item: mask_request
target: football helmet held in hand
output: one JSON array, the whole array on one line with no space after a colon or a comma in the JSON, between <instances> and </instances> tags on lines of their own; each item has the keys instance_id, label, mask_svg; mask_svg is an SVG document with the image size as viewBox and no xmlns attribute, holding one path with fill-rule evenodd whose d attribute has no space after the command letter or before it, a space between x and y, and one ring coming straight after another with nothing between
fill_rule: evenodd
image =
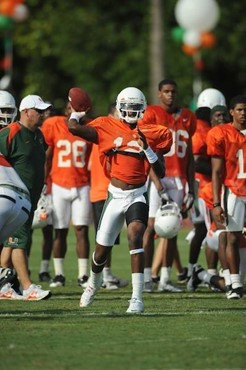
<instances>
[{"instance_id":1,"label":"football helmet held in hand","mask_svg":"<svg viewBox=\"0 0 246 370\"><path fill-rule=\"evenodd\" d=\"M116 101L116 108L118 112L120 118L127 122L127 123L132 124L136 123L139 119L142 119L147 104L146 101L144 94L138 89L134 87L128 87L124 89L118 94Z\"/></svg>"},{"instance_id":2,"label":"football helmet held in hand","mask_svg":"<svg viewBox=\"0 0 246 370\"><path fill-rule=\"evenodd\" d=\"M39 200L37 205L37 209L35 210L34 215L32 226L32 229L41 228L43 228L48 225L51 215L52 212L51 195L47 195L43 192L42 192Z\"/></svg>"},{"instance_id":3,"label":"football helmet held in hand","mask_svg":"<svg viewBox=\"0 0 246 370\"><path fill-rule=\"evenodd\" d=\"M182 225L182 217L179 208L175 202L170 202L160 207L157 212L155 218L154 228L156 233L157 234L161 237L168 239L175 237L178 233Z\"/></svg>"}]
</instances>

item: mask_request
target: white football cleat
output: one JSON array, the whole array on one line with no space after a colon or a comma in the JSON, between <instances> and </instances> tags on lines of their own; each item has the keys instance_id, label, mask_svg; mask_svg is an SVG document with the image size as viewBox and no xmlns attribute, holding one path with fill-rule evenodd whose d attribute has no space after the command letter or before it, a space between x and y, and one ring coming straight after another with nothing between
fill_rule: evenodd
<instances>
[{"instance_id":1,"label":"white football cleat","mask_svg":"<svg viewBox=\"0 0 246 370\"><path fill-rule=\"evenodd\" d=\"M129 302L130 302L129 306L126 312L127 313L133 314L142 313L144 312L144 305L142 301L136 298L132 298Z\"/></svg>"},{"instance_id":2,"label":"white football cleat","mask_svg":"<svg viewBox=\"0 0 246 370\"><path fill-rule=\"evenodd\" d=\"M88 285L81 296L80 303L80 307L86 307L92 304L93 300L94 300L96 293L98 289L93 287L89 285Z\"/></svg>"}]
</instances>

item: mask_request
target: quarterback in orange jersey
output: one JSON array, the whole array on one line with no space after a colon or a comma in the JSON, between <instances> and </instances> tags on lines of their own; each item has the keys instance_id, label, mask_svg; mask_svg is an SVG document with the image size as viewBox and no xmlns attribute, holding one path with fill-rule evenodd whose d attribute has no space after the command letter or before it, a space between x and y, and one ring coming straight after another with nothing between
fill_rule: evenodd
<instances>
[{"instance_id":1,"label":"quarterback in orange jersey","mask_svg":"<svg viewBox=\"0 0 246 370\"><path fill-rule=\"evenodd\" d=\"M92 206L94 224L96 230L97 230L105 202L107 198L108 190L110 179L106 177L99 159L99 154L98 145L93 144L89 162L90 174L90 198ZM111 253L109 253L105 266L103 270L103 282L102 287L109 290L113 290L124 287L128 285L128 281L117 277L118 276L113 275L111 267L112 262L111 259ZM109 105L108 116L118 117L116 109L115 102ZM118 236L114 244L119 246L120 240L120 236Z\"/></svg>"},{"instance_id":2,"label":"quarterback in orange jersey","mask_svg":"<svg viewBox=\"0 0 246 370\"><path fill-rule=\"evenodd\" d=\"M208 152L212 157L212 173L213 195L213 217L219 229L226 227L227 232L227 240L226 253L228 261L232 284L227 297L237 299L242 297L243 291L239 275L239 265L240 261L239 252L239 238L244 226L244 222L246 191L246 168L245 164L246 158L246 95L240 95L233 98L230 103L230 113L233 121L222 126L217 126L210 130L207 138L208 148ZM221 197L221 188L224 183L224 189Z\"/></svg>"},{"instance_id":3,"label":"quarterback in orange jersey","mask_svg":"<svg viewBox=\"0 0 246 370\"><path fill-rule=\"evenodd\" d=\"M83 287L86 283L88 279L89 239L88 236L88 227L91 221L91 204L89 198L89 188L90 177L88 167L88 163L92 145L91 143L77 136L72 135L68 129L68 120L71 113L73 101L69 95L69 101L66 108L66 116L54 116L46 119L42 127L42 131L49 147L47 151L47 167L51 167L47 171L51 175L52 187L53 219L53 224L55 231L55 237L53 245L53 249L55 276L50 285L52 287L65 286L64 261L67 248L67 235L71 220L74 226L76 238L76 248L78 260L78 285ZM84 125L88 122L85 113L82 120L80 120L80 124ZM78 90L82 93L82 101L86 93L82 90ZM70 91L74 90L79 88L72 88ZM87 94L85 99L89 100Z\"/></svg>"},{"instance_id":4,"label":"quarterback in orange jersey","mask_svg":"<svg viewBox=\"0 0 246 370\"><path fill-rule=\"evenodd\" d=\"M120 118L108 117L100 117L91 122L88 126L80 126L77 122L80 115L76 112L72 113L69 123L70 131L74 134L98 144L101 161L107 174L110 178L110 183L108 191L108 196L97 233L96 242L96 248L92 258L92 270L88 285L81 297L80 306L85 307L91 304L97 291L101 285L101 273L113 244L125 221L127 225L127 233L131 258L132 274L132 297L126 313L140 313L144 311L144 306L142 300L144 259L142 240L148 217L147 191L145 185L150 167L160 177L164 176L163 163L158 157L154 150L169 151L172 143L171 132L165 126L158 126L149 122L145 125L138 126L138 122L142 117L146 107L145 97L141 91L134 87L128 87L121 91L117 97L116 108ZM145 130L144 134L141 130Z\"/></svg>"},{"instance_id":5,"label":"quarterback in orange jersey","mask_svg":"<svg viewBox=\"0 0 246 370\"><path fill-rule=\"evenodd\" d=\"M148 225L144 237L145 261L145 291L150 293L153 289L151 273L157 275L158 271L151 271L154 247L154 223L156 213L162 202L174 201L181 210L186 211L191 207L193 201L194 185L194 165L191 140L196 128L196 117L188 108L180 108L176 105L177 89L177 85L175 81L169 79L160 81L159 86L158 96L160 100L160 105L156 105L148 106L143 118L143 122L153 117L155 122L169 128L172 133L173 143L170 151L164 155L166 172L165 176L161 181L151 174L152 182L150 188L150 205ZM158 290L163 291L180 292L181 290L170 283L171 268L174 260L179 271L182 275L183 270L179 258L177 246L177 235L166 242L162 239L158 247L163 249L163 254L157 254L158 258L163 260L159 262L155 260L155 264L162 265L159 285ZM189 190L185 191L187 183Z\"/></svg>"}]
</instances>

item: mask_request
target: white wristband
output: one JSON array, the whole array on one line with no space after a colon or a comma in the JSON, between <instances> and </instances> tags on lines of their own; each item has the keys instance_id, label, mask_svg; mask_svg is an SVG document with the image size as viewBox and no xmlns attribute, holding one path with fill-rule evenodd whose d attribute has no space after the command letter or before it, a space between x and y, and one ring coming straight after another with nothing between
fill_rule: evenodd
<instances>
[{"instance_id":1,"label":"white wristband","mask_svg":"<svg viewBox=\"0 0 246 370\"><path fill-rule=\"evenodd\" d=\"M72 112L70 116L70 119L75 119L78 123L80 119L86 115L86 112Z\"/></svg>"},{"instance_id":2,"label":"white wristband","mask_svg":"<svg viewBox=\"0 0 246 370\"><path fill-rule=\"evenodd\" d=\"M143 150L149 163L151 164L155 163L158 159L158 157L155 152L151 149L152 148L148 146L147 149Z\"/></svg>"}]
</instances>

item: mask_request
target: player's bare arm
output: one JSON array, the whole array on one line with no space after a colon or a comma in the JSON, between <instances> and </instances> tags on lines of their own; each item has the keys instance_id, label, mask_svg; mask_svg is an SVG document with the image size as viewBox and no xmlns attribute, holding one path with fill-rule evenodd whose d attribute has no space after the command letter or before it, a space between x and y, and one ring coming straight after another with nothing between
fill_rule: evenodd
<instances>
[{"instance_id":1,"label":"player's bare arm","mask_svg":"<svg viewBox=\"0 0 246 370\"><path fill-rule=\"evenodd\" d=\"M79 124L79 115L77 120L72 114L68 122L68 126L69 130L73 135L78 136L88 141L98 144L98 136L97 132L95 128ZM74 112L75 114L79 112Z\"/></svg>"},{"instance_id":2,"label":"player's bare arm","mask_svg":"<svg viewBox=\"0 0 246 370\"><path fill-rule=\"evenodd\" d=\"M189 193L194 194L194 184L195 168L194 157L192 151L192 146L191 139L189 139L189 144L187 149L188 157L187 175L187 180L189 188Z\"/></svg>"},{"instance_id":3,"label":"player's bare arm","mask_svg":"<svg viewBox=\"0 0 246 370\"><path fill-rule=\"evenodd\" d=\"M45 171L45 182L46 182L49 175L51 171L52 164L53 152L53 148L49 146L47 150L46 149L46 154Z\"/></svg>"},{"instance_id":4,"label":"player's bare arm","mask_svg":"<svg viewBox=\"0 0 246 370\"><path fill-rule=\"evenodd\" d=\"M223 179L224 165L224 160L222 157L214 156L212 158L212 178L213 200L213 207L212 214L217 227L220 229L224 228L225 219L226 217L223 209L221 205L221 195L220 197L222 183Z\"/></svg>"}]
</instances>

